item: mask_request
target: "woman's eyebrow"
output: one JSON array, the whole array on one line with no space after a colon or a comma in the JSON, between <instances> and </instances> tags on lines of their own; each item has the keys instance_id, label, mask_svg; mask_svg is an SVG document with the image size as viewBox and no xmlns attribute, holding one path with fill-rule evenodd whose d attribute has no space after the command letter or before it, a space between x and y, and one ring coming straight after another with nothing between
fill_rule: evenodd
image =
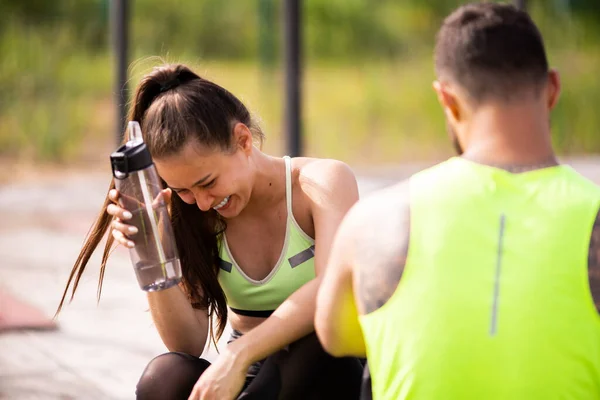
<instances>
[{"instance_id":1,"label":"woman's eyebrow","mask_svg":"<svg viewBox=\"0 0 600 400\"><path fill-rule=\"evenodd\" d=\"M211 174L210 172L209 174L208 174L199 180L195 182L192 186L192 187L195 186L200 185L207 181L210 178ZM177 188L170 186L171 189L176 191L179 190L183 190L185 189Z\"/></svg>"}]
</instances>

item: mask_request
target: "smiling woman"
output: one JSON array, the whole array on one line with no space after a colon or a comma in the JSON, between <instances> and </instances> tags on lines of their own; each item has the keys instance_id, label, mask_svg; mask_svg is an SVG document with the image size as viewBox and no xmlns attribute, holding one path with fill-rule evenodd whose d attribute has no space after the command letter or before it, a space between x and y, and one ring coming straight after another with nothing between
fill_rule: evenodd
<instances>
[{"instance_id":1,"label":"smiling woman","mask_svg":"<svg viewBox=\"0 0 600 400\"><path fill-rule=\"evenodd\" d=\"M255 146L262 143L263 134L244 105L227 90L200 77L184 65L168 65L156 69L142 79L137 89L130 118L141 123L144 139L166 188L163 193L168 203L183 273L182 285L147 294L151 313L159 334L170 353L160 355L149 363L137 385L137 399L305 399L359 399L362 365L357 358L335 358L325 353L314 333L315 299L334 234L347 211L358 199L356 180L351 170L339 161L307 158L271 157ZM131 216L118 205L119 194L112 183L101 214L88 237L71 273L59 310L72 283L74 292L90 257L110 227L112 235L107 242L101 267L101 278L114 241L129 247L135 246L136 237L127 221ZM228 319L234 334L213 365L199 358L207 342L221 335ZM213 317L217 320L216 335L212 326Z\"/></svg>"},{"instance_id":2,"label":"smiling woman","mask_svg":"<svg viewBox=\"0 0 600 400\"><path fill-rule=\"evenodd\" d=\"M176 154L155 158L155 164L160 175L171 189L187 204L196 204L201 211L208 211L212 208L224 217L233 217L234 214L224 212L237 199L238 206L249 199L252 180L252 170L246 167L243 152L223 150L207 147L192 138L183 149ZM249 129L244 123L236 122L233 128L233 138L236 142L234 149L246 147L252 148L252 135Z\"/></svg>"}]
</instances>

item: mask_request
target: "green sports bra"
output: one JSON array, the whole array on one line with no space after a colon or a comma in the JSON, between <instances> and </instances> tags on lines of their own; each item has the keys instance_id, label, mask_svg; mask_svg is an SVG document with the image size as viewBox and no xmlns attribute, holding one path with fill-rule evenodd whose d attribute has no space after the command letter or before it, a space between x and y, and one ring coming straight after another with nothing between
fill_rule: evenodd
<instances>
[{"instance_id":1,"label":"green sports bra","mask_svg":"<svg viewBox=\"0 0 600 400\"><path fill-rule=\"evenodd\" d=\"M223 234L219 247L220 259L219 282L225 294L229 308L234 312L241 315L260 317L267 317L286 299L294 292L306 283L315 278L314 257L314 240L301 229L293 216L292 207L291 159L285 155L286 177L286 199L287 209L286 234L282 251L277 263L269 274L263 280L254 280L247 276L234 259L229 248L226 235Z\"/></svg>"}]
</instances>

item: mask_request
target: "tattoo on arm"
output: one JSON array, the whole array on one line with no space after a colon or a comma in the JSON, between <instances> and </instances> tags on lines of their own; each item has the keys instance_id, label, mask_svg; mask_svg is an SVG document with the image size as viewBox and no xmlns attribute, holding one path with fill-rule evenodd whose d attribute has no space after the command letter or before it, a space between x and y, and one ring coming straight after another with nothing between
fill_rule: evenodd
<instances>
[{"instance_id":1,"label":"tattoo on arm","mask_svg":"<svg viewBox=\"0 0 600 400\"><path fill-rule=\"evenodd\" d=\"M599 211L594 223L590 241L588 257L588 272L589 282L593 300L596 306L596 308L600 313L600 211Z\"/></svg>"},{"instance_id":2,"label":"tattoo on arm","mask_svg":"<svg viewBox=\"0 0 600 400\"><path fill-rule=\"evenodd\" d=\"M358 298L361 307L360 314L367 314L380 308L391 298L398 286L404 270L409 246L409 233L410 213L408 197L405 190L397 195L402 196L402 201L388 202L387 204L393 203L392 208L384 207L378 218L379 224L370 223L365 227L361 242L356 244L356 251L357 257L356 264L358 268Z\"/></svg>"}]
</instances>

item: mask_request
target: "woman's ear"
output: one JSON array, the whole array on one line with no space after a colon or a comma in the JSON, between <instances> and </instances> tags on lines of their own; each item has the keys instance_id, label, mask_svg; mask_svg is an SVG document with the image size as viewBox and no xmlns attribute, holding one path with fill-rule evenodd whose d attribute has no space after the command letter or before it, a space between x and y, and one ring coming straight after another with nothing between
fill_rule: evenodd
<instances>
[{"instance_id":1,"label":"woman's ear","mask_svg":"<svg viewBox=\"0 0 600 400\"><path fill-rule=\"evenodd\" d=\"M240 150L250 155L253 145L253 137L251 132L249 128L244 124L239 122L234 125L233 132L233 141L236 151Z\"/></svg>"}]
</instances>

